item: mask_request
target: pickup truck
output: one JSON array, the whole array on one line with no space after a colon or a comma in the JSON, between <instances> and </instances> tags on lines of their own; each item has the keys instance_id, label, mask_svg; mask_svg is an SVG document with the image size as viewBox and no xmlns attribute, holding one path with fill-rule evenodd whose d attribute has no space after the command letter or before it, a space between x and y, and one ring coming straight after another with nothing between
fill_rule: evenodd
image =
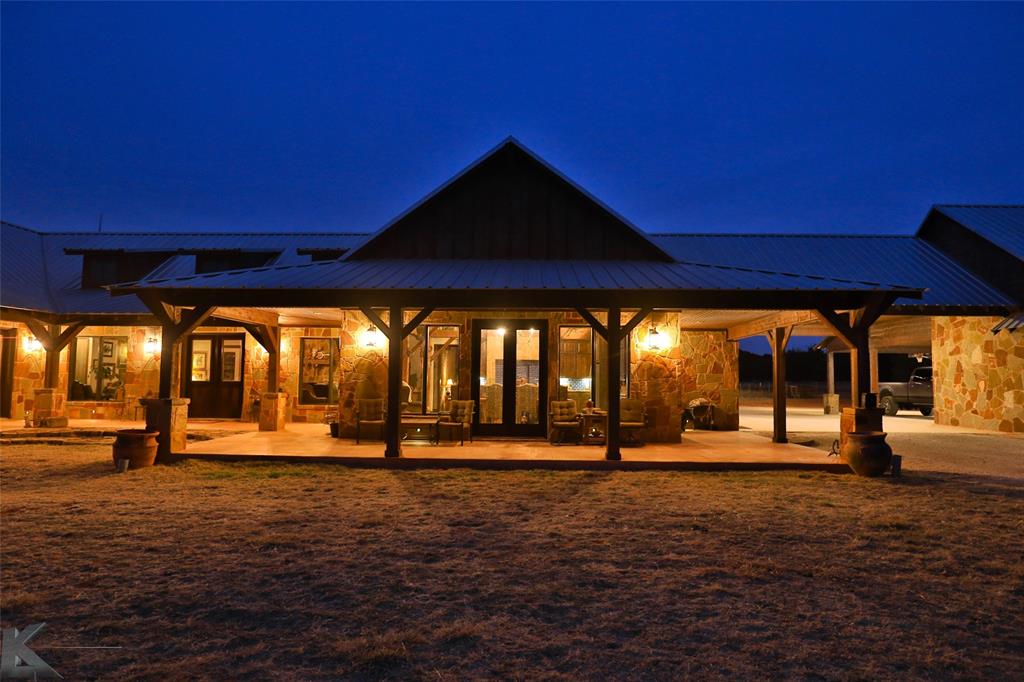
<instances>
[{"instance_id":1,"label":"pickup truck","mask_svg":"<svg viewBox=\"0 0 1024 682\"><path fill-rule=\"evenodd\" d=\"M889 382L879 383L879 406L885 410L885 415L891 416L896 415L899 409L918 409L924 417L932 414L933 406L932 367L919 367L913 371L908 382Z\"/></svg>"}]
</instances>

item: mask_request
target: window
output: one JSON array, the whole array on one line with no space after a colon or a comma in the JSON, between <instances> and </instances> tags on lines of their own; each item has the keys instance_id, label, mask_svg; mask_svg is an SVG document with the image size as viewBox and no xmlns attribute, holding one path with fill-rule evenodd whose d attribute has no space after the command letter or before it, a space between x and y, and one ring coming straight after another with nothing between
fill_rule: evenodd
<instances>
[{"instance_id":1,"label":"window","mask_svg":"<svg viewBox=\"0 0 1024 682\"><path fill-rule=\"evenodd\" d=\"M608 389L606 385L607 379L607 343L601 340L595 343L594 362L595 403L600 407L607 410L607 401ZM631 334L622 341L620 355L620 381L619 392L621 397L628 397L629 393L630 369L630 360Z\"/></svg>"},{"instance_id":2,"label":"window","mask_svg":"<svg viewBox=\"0 0 1024 682\"><path fill-rule=\"evenodd\" d=\"M337 359L339 355L339 341L335 338L302 338L300 342L300 359L299 383L300 390L299 404L310 405L336 404L338 400L338 382L335 374Z\"/></svg>"},{"instance_id":3,"label":"window","mask_svg":"<svg viewBox=\"0 0 1024 682\"><path fill-rule=\"evenodd\" d=\"M558 395L560 400L569 399L575 400L578 408L584 407L587 401L593 399L594 357L593 332L590 327L578 327L564 326L559 328L559 353L558 357L559 375Z\"/></svg>"},{"instance_id":4,"label":"window","mask_svg":"<svg viewBox=\"0 0 1024 682\"><path fill-rule=\"evenodd\" d=\"M83 253L82 288L98 288L106 285L140 280L173 255L169 253L150 252L142 253L113 252L109 253Z\"/></svg>"},{"instance_id":5,"label":"window","mask_svg":"<svg viewBox=\"0 0 1024 682\"><path fill-rule=\"evenodd\" d=\"M126 337L86 337L80 336L72 343L70 356L71 380L69 390L69 399L75 401L110 401L123 399L123 390L127 361L128 344Z\"/></svg>"},{"instance_id":6,"label":"window","mask_svg":"<svg viewBox=\"0 0 1024 682\"><path fill-rule=\"evenodd\" d=\"M231 270L262 267L268 264L280 254L276 252L247 252L225 251L223 252L201 252L196 254L196 274L216 272Z\"/></svg>"},{"instance_id":7,"label":"window","mask_svg":"<svg viewBox=\"0 0 1024 682\"><path fill-rule=\"evenodd\" d=\"M460 345L459 347L460 327L452 325L420 325L406 340L407 360L404 379L409 388L409 397L406 411L417 413L439 412L448 409L448 401L458 396Z\"/></svg>"}]
</instances>

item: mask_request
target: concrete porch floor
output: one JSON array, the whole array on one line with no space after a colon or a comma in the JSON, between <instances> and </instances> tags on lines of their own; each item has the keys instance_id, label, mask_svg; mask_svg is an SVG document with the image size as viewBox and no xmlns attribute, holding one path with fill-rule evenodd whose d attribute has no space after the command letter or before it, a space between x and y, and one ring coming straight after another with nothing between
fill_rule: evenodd
<instances>
[{"instance_id":1,"label":"concrete porch floor","mask_svg":"<svg viewBox=\"0 0 1024 682\"><path fill-rule=\"evenodd\" d=\"M849 470L835 458L829 458L825 451L797 445L772 443L769 439L747 432L687 432L680 444L648 444L641 447L622 448L622 462L610 462L604 459L604 448L599 446L553 446L542 440L479 440L463 445L442 442L439 446L416 442L403 442L402 458L383 458L384 444L379 441L356 443L352 440L330 438L323 424L288 424L284 432L244 432L188 445L187 458L237 461L264 460L341 463L354 466L405 468L470 466L475 468L632 469L809 469L841 472Z\"/></svg>"}]
</instances>

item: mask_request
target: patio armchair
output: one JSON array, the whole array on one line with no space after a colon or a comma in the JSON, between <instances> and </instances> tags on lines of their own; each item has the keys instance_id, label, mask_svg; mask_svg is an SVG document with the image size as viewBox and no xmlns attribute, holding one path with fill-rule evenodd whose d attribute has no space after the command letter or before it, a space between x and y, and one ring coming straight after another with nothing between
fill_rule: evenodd
<instances>
[{"instance_id":1,"label":"patio armchair","mask_svg":"<svg viewBox=\"0 0 1024 682\"><path fill-rule=\"evenodd\" d=\"M355 415L356 423L356 444L359 444L363 429L368 427L373 430L379 433L379 439L383 440L384 436L385 414L385 399L357 399Z\"/></svg>"},{"instance_id":2,"label":"patio armchair","mask_svg":"<svg viewBox=\"0 0 1024 682\"><path fill-rule=\"evenodd\" d=\"M468 432L470 442L473 443L472 432L472 425L475 409L475 402L471 400L452 400L449 413L443 416L438 424L439 434L439 439L454 440L456 432L463 446Z\"/></svg>"},{"instance_id":3,"label":"patio armchair","mask_svg":"<svg viewBox=\"0 0 1024 682\"><path fill-rule=\"evenodd\" d=\"M551 401L549 412L550 434L550 444L564 444L566 434L570 435L575 444L579 444L582 437L580 425L582 416L577 409L575 399Z\"/></svg>"},{"instance_id":4,"label":"patio armchair","mask_svg":"<svg viewBox=\"0 0 1024 682\"><path fill-rule=\"evenodd\" d=\"M638 399L624 398L620 400L620 432L622 436L623 444L643 446L643 440L639 436L640 432L646 425L646 412L642 401Z\"/></svg>"}]
</instances>

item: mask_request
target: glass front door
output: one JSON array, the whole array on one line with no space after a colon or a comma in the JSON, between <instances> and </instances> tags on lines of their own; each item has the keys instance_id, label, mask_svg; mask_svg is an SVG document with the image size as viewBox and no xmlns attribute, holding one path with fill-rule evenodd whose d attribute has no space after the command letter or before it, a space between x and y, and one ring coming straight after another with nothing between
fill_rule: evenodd
<instances>
[{"instance_id":1,"label":"glass front door","mask_svg":"<svg viewBox=\"0 0 1024 682\"><path fill-rule=\"evenodd\" d=\"M475 320L473 326L473 376L472 397L477 403L474 431L482 435L509 436L544 436L546 432L547 374L547 320Z\"/></svg>"}]
</instances>

